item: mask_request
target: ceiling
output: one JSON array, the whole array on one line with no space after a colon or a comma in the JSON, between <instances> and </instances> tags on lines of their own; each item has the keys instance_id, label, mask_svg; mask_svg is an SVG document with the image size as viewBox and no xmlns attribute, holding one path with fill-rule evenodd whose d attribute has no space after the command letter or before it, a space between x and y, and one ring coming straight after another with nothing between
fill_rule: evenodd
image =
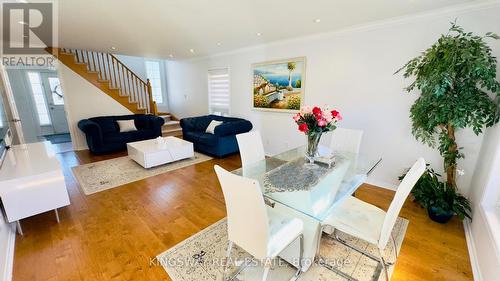
<instances>
[{"instance_id":1,"label":"ceiling","mask_svg":"<svg viewBox=\"0 0 500 281\"><path fill-rule=\"evenodd\" d=\"M470 0L300 0L129 0L59 0L59 46L66 47L97 50L139 56L162 58L168 59L172 55L177 59L208 55L289 38L337 30L351 26L438 9L446 6L474 1Z\"/></svg>"}]
</instances>

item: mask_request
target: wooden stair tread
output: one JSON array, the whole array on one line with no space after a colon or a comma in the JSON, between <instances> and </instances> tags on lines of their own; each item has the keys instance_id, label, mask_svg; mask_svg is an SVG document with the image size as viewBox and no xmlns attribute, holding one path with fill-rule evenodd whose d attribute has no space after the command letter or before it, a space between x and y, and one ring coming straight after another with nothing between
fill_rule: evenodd
<instances>
[{"instance_id":1,"label":"wooden stair tread","mask_svg":"<svg viewBox=\"0 0 500 281\"><path fill-rule=\"evenodd\" d=\"M179 121L169 120L171 121L166 121L163 126L176 125L180 124L180 123Z\"/></svg>"},{"instance_id":2,"label":"wooden stair tread","mask_svg":"<svg viewBox=\"0 0 500 281\"><path fill-rule=\"evenodd\" d=\"M159 113L157 106L152 97L151 86L148 82L142 79L112 54L94 51L90 50L90 55L88 50L77 50L68 48L46 47L46 51L79 75L119 103L123 105L133 113L163 115L164 112ZM166 113L165 120L176 119L175 117ZM131 101L131 97L146 102L147 104ZM122 88L120 82L130 86ZM97 57L93 56L97 52Z\"/></svg>"},{"instance_id":3,"label":"wooden stair tread","mask_svg":"<svg viewBox=\"0 0 500 281\"><path fill-rule=\"evenodd\" d=\"M178 127L180 128L165 129L162 130L163 133L169 133L173 132L182 131L182 128Z\"/></svg>"}]
</instances>

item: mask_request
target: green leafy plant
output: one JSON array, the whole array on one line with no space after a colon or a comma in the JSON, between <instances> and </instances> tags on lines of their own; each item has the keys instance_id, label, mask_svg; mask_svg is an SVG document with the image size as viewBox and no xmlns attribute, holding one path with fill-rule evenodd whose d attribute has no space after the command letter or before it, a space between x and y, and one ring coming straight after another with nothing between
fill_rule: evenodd
<instances>
[{"instance_id":1,"label":"green leafy plant","mask_svg":"<svg viewBox=\"0 0 500 281\"><path fill-rule=\"evenodd\" d=\"M434 207L439 215L451 212L456 215L462 220L466 217L471 219L470 212L471 214L471 209L470 202L454 188L450 188L447 184L448 183L440 181L441 175L437 173L427 165L425 172L417 182L412 190L412 194L417 202L423 207L427 209ZM399 181L403 179L406 173L399 177Z\"/></svg>"},{"instance_id":2,"label":"green leafy plant","mask_svg":"<svg viewBox=\"0 0 500 281\"><path fill-rule=\"evenodd\" d=\"M412 122L412 133L416 138L432 147L436 147L436 139L439 143L438 149L444 160L444 166L446 173L447 185L456 189L456 180L457 160L464 157L457 143L455 134L457 129L470 127L477 136L483 131L484 127L490 127L499 121L499 113L500 84L496 79L496 59L492 54L491 48L486 44L485 39L500 39L498 35L489 32L484 36L477 36L465 31L453 22L448 34L441 36L437 42L419 56L411 60L395 73L397 73L404 70L404 78L415 77L415 81L405 89L408 93L415 89L420 90L420 95L411 108L410 115Z\"/></svg>"}]
</instances>

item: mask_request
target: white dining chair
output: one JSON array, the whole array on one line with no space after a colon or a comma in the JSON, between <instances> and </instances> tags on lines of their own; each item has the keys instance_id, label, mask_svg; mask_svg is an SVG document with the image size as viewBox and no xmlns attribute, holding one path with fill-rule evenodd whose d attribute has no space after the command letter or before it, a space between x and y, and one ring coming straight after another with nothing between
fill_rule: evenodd
<instances>
[{"instance_id":1,"label":"white dining chair","mask_svg":"<svg viewBox=\"0 0 500 281\"><path fill-rule=\"evenodd\" d=\"M270 269L270 260L277 257L281 252L298 239L300 244L298 265L298 269L294 276L297 277L301 273L303 249L303 222L297 218L289 217L279 214L270 207L266 207L259 183L258 181L233 174L225 170L216 164L214 167L222 188L227 212L228 239L227 260L230 260L231 251L234 243L257 259L264 262L264 271L262 281L266 280ZM236 275L243 269L240 269L234 274ZM224 268L224 276L226 272L226 265Z\"/></svg>"},{"instance_id":2,"label":"white dining chair","mask_svg":"<svg viewBox=\"0 0 500 281\"><path fill-rule=\"evenodd\" d=\"M359 153L361 143L363 134L363 131L359 130L342 128L339 127L333 131L330 146L332 150L342 151L346 151L354 153Z\"/></svg>"},{"instance_id":3,"label":"white dining chair","mask_svg":"<svg viewBox=\"0 0 500 281\"><path fill-rule=\"evenodd\" d=\"M332 210L330 215L322 222L322 227L331 227L335 229L333 235L336 240L348 247L380 263L384 270L386 280L390 280L386 266L394 264L386 262L383 253L389 239L392 238L395 253L397 259L397 250L395 241L392 235L392 230L396 222L398 216L406 199L414 186L424 172L426 167L424 158L419 158L406 175L398 187L395 195L391 203L387 212L375 206L351 196L349 197L337 207ZM347 243L339 237L337 231L340 231L368 242L377 245L379 252L379 258L375 256ZM320 264L336 272L337 270L325 263L318 249L318 256Z\"/></svg>"},{"instance_id":4,"label":"white dining chair","mask_svg":"<svg viewBox=\"0 0 500 281\"><path fill-rule=\"evenodd\" d=\"M252 131L236 135L237 140L239 148L241 158L242 166L248 165L265 159L265 154L263 145L261 137L259 131Z\"/></svg>"}]
</instances>

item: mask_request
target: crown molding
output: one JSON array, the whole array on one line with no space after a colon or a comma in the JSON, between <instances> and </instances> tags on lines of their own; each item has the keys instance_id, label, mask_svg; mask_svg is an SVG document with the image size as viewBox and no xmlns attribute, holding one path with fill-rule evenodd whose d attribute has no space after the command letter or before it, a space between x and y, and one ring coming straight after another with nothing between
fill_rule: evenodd
<instances>
[{"instance_id":1,"label":"crown molding","mask_svg":"<svg viewBox=\"0 0 500 281\"><path fill-rule=\"evenodd\" d=\"M263 50L270 47L295 43L301 41L308 41L334 37L357 32L361 32L385 28L415 22L424 19L443 17L451 14L455 15L458 14L495 8L500 8L500 1L497 0L493 1L484 1L450 6L437 9L420 13L413 14L360 24L332 31L292 38L284 39L256 45L234 49L234 50L203 56L185 59L177 59L178 62L191 62L220 57L258 50Z\"/></svg>"}]
</instances>

